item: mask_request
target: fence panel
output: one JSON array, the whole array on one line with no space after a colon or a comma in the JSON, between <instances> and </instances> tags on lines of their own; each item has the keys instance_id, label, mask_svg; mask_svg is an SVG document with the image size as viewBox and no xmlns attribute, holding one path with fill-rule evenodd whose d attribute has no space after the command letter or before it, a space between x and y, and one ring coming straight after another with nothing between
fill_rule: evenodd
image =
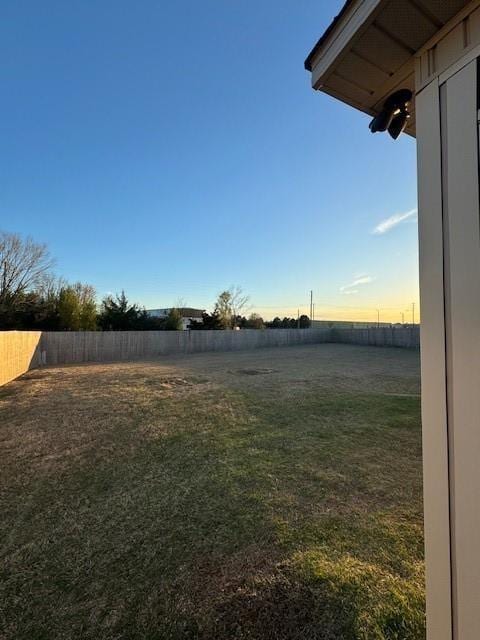
<instances>
[{"instance_id":1,"label":"fence panel","mask_svg":"<svg viewBox=\"0 0 480 640\"><path fill-rule=\"evenodd\" d=\"M40 353L39 344L41 336L41 331L0 331L0 386L14 379L27 371L40 365Z\"/></svg>"}]
</instances>

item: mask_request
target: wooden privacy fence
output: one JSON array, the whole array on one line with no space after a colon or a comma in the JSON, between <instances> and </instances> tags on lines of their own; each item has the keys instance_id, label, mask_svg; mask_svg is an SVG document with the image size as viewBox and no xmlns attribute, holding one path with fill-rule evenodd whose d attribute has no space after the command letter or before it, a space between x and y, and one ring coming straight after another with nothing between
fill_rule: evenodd
<instances>
[{"instance_id":1,"label":"wooden privacy fence","mask_svg":"<svg viewBox=\"0 0 480 640\"><path fill-rule=\"evenodd\" d=\"M189 354L213 351L229 351L332 342L366 345L419 348L419 326L411 328L334 329L284 329L262 330L220 331L171 331L77 332L0 331L0 386L31 369L43 365L58 365L91 362L112 362L154 358L164 355Z\"/></svg>"},{"instance_id":2,"label":"wooden privacy fence","mask_svg":"<svg viewBox=\"0 0 480 640\"><path fill-rule=\"evenodd\" d=\"M211 351L229 351L328 342L331 331L323 329L287 329L285 330L252 330L230 331L217 330L195 331L137 331L115 332L43 332L41 340L42 363L47 365L89 362L102 362L139 359L167 355L197 353Z\"/></svg>"},{"instance_id":3,"label":"wooden privacy fence","mask_svg":"<svg viewBox=\"0 0 480 640\"><path fill-rule=\"evenodd\" d=\"M42 332L38 331L14 331L0 332L0 386L12 380L21 375L30 369L39 366L40 362L40 341Z\"/></svg>"},{"instance_id":4,"label":"wooden privacy fence","mask_svg":"<svg viewBox=\"0 0 480 640\"><path fill-rule=\"evenodd\" d=\"M412 327L385 327L362 329L332 329L331 342L355 344L369 346L385 346L407 348L414 348L418 349L420 346L420 328L418 324Z\"/></svg>"}]
</instances>

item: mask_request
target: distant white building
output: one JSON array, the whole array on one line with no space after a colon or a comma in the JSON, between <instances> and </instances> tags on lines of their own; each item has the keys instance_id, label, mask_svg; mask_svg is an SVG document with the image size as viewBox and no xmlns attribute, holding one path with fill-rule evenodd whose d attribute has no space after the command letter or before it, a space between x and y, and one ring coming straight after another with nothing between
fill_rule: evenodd
<instances>
[{"instance_id":1,"label":"distant white building","mask_svg":"<svg viewBox=\"0 0 480 640\"><path fill-rule=\"evenodd\" d=\"M177 308L182 317L182 329L187 330L192 320L199 322L202 322L202 315L204 312L204 310L192 308ZM163 308L161 309L153 309L147 310L147 314L151 317L155 317L157 318L164 319L168 316L172 309L173 308Z\"/></svg>"}]
</instances>

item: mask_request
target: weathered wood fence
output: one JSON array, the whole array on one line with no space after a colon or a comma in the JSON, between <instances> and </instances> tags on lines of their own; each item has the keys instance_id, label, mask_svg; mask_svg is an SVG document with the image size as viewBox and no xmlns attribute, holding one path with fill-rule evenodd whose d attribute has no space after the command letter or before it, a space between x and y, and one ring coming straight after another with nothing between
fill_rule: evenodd
<instances>
[{"instance_id":1,"label":"weathered wood fence","mask_svg":"<svg viewBox=\"0 0 480 640\"><path fill-rule=\"evenodd\" d=\"M60 332L10 331L0 332L0 386L30 369L44 365L58 365L91 362L108 362L147 359L167 355L198 353L212 351L229 351L332 342L366 345L419 348L419 326L411 328L340 329L296 329L217 331L136 331L114 332Z\"/></svg>"},{"instance_id":2,"label":"weathered wood fence","mask_svg":"<svg viewBox=\"0 0 480 640\"><path fill-rule=\"evenodd\" d=\"M0 332L0 386L14 379L32 368L39 366L40 362L40 341L42 332L38 331L9 331L5 332Z\"/></svg>"},{"instance_id":3,"label":"weathered wood fence","mask_svg":"<svg viewBox=\"0 0 480 640\"><path fill-rule=\"evenodd\" d=\"M405 348L414 348L418 349L420 346L420 327L418 325L411 327L385 327L361 329L332 329L330 341L337 343L345 343L369 346L385 346Z\"/></svg>"},{"instance_id":4,"label":"weathered wood fence","mask_svg":"<svg viewBox=\"0 0 480 640\"><path fill-rule=\"evenodd\" d=\"M42 362L47 365L56 364L91 362L125 361L167 355L197 353L211 351L229 351L327 342L331 336L329 330L319 329L289 329L285 330L252 330L230 331L215 330L199 331L137 331L115 332L44 332L41 339Z\"/></svg>"}]
</instances>

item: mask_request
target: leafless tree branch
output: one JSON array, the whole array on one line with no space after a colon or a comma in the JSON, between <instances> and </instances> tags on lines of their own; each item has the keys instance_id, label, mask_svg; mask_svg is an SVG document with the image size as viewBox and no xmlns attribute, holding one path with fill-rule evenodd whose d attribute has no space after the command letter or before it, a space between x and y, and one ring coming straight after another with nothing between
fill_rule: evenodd
<instances>
[{"instance_id":1,"label":"leafless tree branch","mask_svg":"<svg viewBox=\"0 0 480 640\"><path fill-rule=\"evenodd\" d=\"M54 263L46 245L34 242L30 237L24 239L19 235L0 231L0 304L8 302L14 302L16 298L23 293L41 287Z\"/></svg>"}]
</instances>

